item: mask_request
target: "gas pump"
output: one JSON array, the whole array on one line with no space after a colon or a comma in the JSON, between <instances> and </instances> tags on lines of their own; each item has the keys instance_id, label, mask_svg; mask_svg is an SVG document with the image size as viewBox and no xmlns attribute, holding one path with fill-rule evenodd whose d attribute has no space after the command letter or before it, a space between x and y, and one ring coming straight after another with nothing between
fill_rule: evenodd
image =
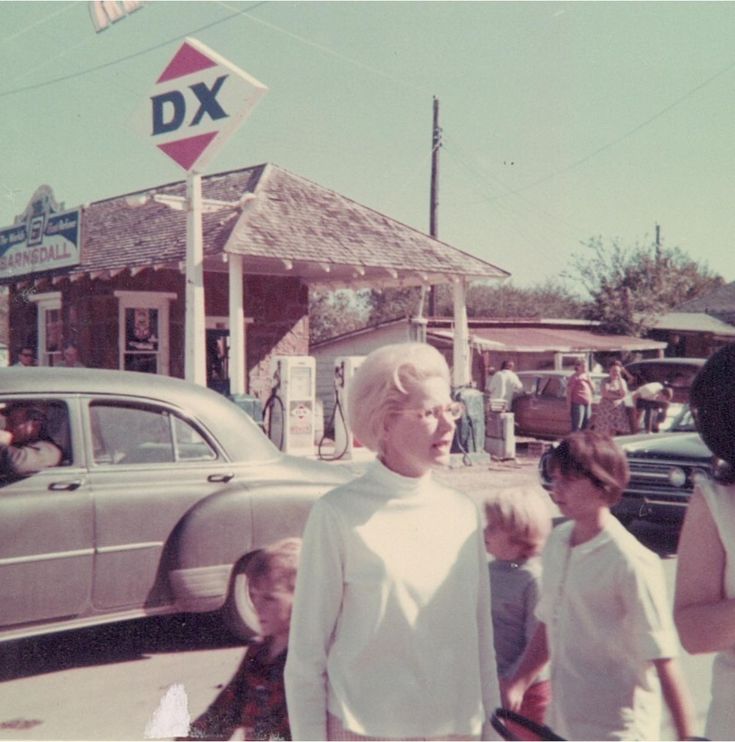
<instances>
[{"instance_id":1,"label":"gas pump","mask_svg":"<svg viewBox=\"0 0 735 742\"><path fill-rule=\"evenodd\" d=\"M271 394L265 404L263 413L265 430L272 441L284 452L300 455L314 455L315 403L315 358L308 356L272 356L271 365L271 372L273 383Z\"/></svg>"},{"instance_id":2,"label":"gas pump","mask_svg":"<svg viewBox=\"0 0 735 742\"><path fill-rule=\"evenodd\" d=\"M335 458L350 457L355 447L362 447L352 434L347 413L347 391L352 377L364 360L366 356L344 356L335 358L334 380L335 384L335 407L333 415L334 423Z\"/></svg>"}]
</instances>

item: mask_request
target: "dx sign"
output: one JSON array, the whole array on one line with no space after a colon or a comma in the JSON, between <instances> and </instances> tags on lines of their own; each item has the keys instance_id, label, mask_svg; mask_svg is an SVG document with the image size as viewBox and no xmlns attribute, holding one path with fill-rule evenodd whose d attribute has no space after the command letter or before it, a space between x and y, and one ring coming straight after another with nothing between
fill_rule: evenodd
<instances>
[{"instance_id":1,"label":"dx sign","mask_svg":"<svg viewBox=\"0 0 735 742\"><path fill-rule=\"evenodd\" d=\"M173 90L151 97L152 109L152 132L153 136L174 132L181 128L186 119L187 111L195 107L194 113L188 123L188 127L195 127L205 121L205 116L214 122L227 118L228 114L218 99L220 93L229 75L224 74L217 77L210 86L207 82L199 82L189 85L186 89L186 94L180 90Z\"/></svg>"},{"instance_id":2,"label":"dx sign","mask_svg":"<svg viewBox=\"0 0 735 742\"><path fill-rule=\"evenodd\" d=\"M200 172L249 114L267 90L265 85L194 38L187 38L159 76L153 89L146 99L145 111L141 110L135 119L135 128L161 151L188 172Z\"/></svg>"}]
</instances>

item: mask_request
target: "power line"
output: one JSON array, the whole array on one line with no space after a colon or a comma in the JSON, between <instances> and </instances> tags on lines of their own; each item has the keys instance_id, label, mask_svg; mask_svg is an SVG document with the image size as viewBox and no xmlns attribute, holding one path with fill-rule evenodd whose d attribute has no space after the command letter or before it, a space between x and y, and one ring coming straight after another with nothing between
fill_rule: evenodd
<instances>
[{"instance_id":1,"label":"power line","mask_svg":"<svg viewBox=\"0 0 735 742\"><path fill-rule=\"evenodd\" d=\"M247 13L261 6L266 4L266 0L254 4L244 10L196 28L155 45L126 56L113 60L73 73L41 82L13 89L0 92L0 99L20 93L47 87L54 84L78 78L134 59L166 46L175 41L180 40L194 33L198 33Z\"/></svg>"},{"instance_id":2,"label":"power line","mask_svg":"<svg viewBox=\"0 0 735 742\"><path fill-rule=\"evenodd\" d=\"M528 190L573 170L605 151L613 147L649 125L676 107L714 81L732 70L735 66L735 61L728 65L700 83L648 118L627 131L618 137L602 145L588 154L565 167L540 178L517 189L509 190L507 194L495 197L500 199L506 195L517 195L524 191Z\"/></svg>"},{"instance_id":3,"label":"power line","mask_svg":"<svg viewBox=\"0 0 735 742\"><path fill-rule=\"evenodd\" d=\"M396 78L381 70L352 58L346 56L330 48L287 30L263 19L246 15L247 20L254 22L281 33L300 42L364 70L371 72L401 86L417 92L426 93L430 91L413 85L410 85L403 80ZM218 0L218 4L228 9L231 7L228 3Z\"/></svg>"},{"instance_id":4,"label":"power line","mask_svg":"<svg viewBox=\"0 0 735 742\"><path fill-rule=\"evenodd\" d=\"M76 6L77 2L70 2L64 6L49 15L39 19L22 28L17 30L0 41L0 44L4 45L18 38L32 29L47 22L57 16Z\"/></svg>"}]
</instances>

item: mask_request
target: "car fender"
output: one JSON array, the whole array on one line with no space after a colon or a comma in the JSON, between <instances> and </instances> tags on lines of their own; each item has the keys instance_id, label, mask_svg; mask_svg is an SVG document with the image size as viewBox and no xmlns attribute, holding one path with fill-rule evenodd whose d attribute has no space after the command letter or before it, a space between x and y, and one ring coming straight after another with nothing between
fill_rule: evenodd
<instances>
[{"instance_id":1,"label":"car fender","mask_svg":"<svg viewBox=\"0 0 735 742\"><path fill-rule=\"evenodd\" d=\"M233 564L253 549L252 528L252 497L246 483L235 482L225 486L201 500L181 519L170 540L169 579L176 607L182 611L197 612L216 610L222 606L226 598Z\"/></svg>"},{"instance_id":2,"label":"car fender","mask_svg":"<svg viewBox=\"0 0 735 742\"><path fill-rule=\"evenodd\" d=\"M251 491L245 483L229 486L199 502L181 521L174 536L172 566L169 577L177 608L183 611L196 612L217 610L223 606L227 597L234 567L259 549L282 538L301 536L309 513L314 502L325 491L323 486L303 483L266 486L261 485Z\"/></svg>"}]
</instances>

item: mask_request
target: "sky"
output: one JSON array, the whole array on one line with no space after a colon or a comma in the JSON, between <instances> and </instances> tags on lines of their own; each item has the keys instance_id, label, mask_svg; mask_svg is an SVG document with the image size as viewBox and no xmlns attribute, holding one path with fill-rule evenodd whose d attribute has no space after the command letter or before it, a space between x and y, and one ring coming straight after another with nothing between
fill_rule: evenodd
<instances>
[{"instance_id":1,"label":"sky","mask_svg":"<svg viewBox=\"0 0 735 742\"><path fill-rule=\"evenodd\" d=\"M565 276L592 237L629 245L652 243L658 223L663 247L678 247L728 281L735 281L735 209L732 202L735 191L735 2L307 2L153 1L99 33L95 33L86 2L1 2L0 13L0 228L11 225L39 185L48 184L67 208L184 179L185 172L157 149L136 124L157 79L187 36L197 39L268 86L268 93L207 167L206 175L269 161L424 232L429 230L433 95L439 100L442 135L438 176L438 238L510 272L514 285L529 286Z\"/></svg>"}]
</instances>

